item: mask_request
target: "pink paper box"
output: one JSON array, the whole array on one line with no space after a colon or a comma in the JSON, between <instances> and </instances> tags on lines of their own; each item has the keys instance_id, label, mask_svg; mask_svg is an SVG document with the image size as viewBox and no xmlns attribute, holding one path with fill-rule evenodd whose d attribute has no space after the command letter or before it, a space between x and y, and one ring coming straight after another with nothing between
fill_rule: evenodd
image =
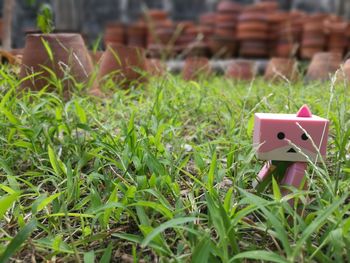
<instances>
[{"instance_id":1,"label":"pink paper box","mask_svg":"<svg viewBox=\"0 0 350 263\"><path fill-rule=\"evenodd\" d=\"M311 113L307 106L303 106L297 114L284 114L262 113L255 113L255 120L253 142L257 150L257 159L266 160L301 162L308 162L307 156L312 162L321 161L321 156L325 160L327 144L329 124L328 120L311 114Z\"/></svg>"}]
</instances>

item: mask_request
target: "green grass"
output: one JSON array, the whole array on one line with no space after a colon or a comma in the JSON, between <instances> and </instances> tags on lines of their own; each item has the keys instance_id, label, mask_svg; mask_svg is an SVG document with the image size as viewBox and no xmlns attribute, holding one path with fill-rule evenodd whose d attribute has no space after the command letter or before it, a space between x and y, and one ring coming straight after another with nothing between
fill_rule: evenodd
<instances>
[{"instance_id":1,"label":"green grass","mask_svg":"<svg viewBox=\"0 0 350 263\"><path fill-rule=\"evenodd\" d=\"M349 214L350 170L349 151L350 119L349 88L341 84L334 87L329 83L270 84L258 79L251 84L229 82L219 76L198 82L185 82L179 77L170 76L151 80L149 85L128 91L107 89L108 99L92 98L80 91L68 101L62 101L58 95L50 93L16 92L18 80L3 67L0 79L0 262L18 259L24 262L50 260L58 262L107 262L112 261L135 262L250 262L255 260L270 262L348 262L350 258L350 219ZM282 199L277 186L260 195L255 194L251 185L263 163L255 158L252 146L253 116L255 112L295 113L306 102L314 114L331 119L328 157L324 164L310 165L307 174L310 188L306 191L296 191ZM288 198L299 197L299 208L288 206Z\"/></svg>"}]
</instances>

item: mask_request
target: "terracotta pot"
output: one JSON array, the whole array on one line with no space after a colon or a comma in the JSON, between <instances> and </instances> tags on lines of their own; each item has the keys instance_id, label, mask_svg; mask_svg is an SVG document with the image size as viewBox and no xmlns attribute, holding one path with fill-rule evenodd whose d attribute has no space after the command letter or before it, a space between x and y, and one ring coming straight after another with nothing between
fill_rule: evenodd
<instances>
[{"instance_id":1,"label":"terracotta pot","mask_svg":"<svg viewBox=\"0 0 350 263\"><path fill-rule=\"evenodd\" d=\"M236 29L235 25L220 25L215 28L215 35L220 37L224 37L235 38L236 34Z\"/></svg>"},{"instance_id":2,"label":"terracotta pot","mask_svg":"<svg viewBox=\"0 0 350 263\"><path fill-rule=\"evenodd\" d=\"M266 23L255 22L253 21L251 22L247 21L249 22L240 23L237 28L239 32L240 31L260 31L267 32L269 29L269 25Z\"/></svg>"},{"instance_id":3,"label":"terracotta pot","mask_svg":"<svg viewBox=\"0 0 350 263\"><path fill-rule=\"evenodd\" d=\"M280 81L285 81L287 80L292 81L296 81L298 77L297 61L294 59L284 58L280 58L274 57L276 58L271 58L267 66L264 77L266 80L275 81L275 82Z\"/></svg>"},{"instance_id":4,"label":"terracotta pot","mask_svg":"<svg viewBox=\"0 0 350 263\"><path fill-rule=\"evenodd\" d=\"M141 22L137 22L137 23L130 24L127 29L127 42L129 46L132 46L145 48L146 46L147 28L145 24Z\"/></svg>"},{"instance_id":5,"label":"terracotta pot","mask_svg":"<svg viewBox=\"0 0 350 263\"><path fill-rule=\"evenodd\" d=\"M99 63L104 52L103 51L99 51L100 50L96 51L89 51L90 56L92 60L93 64L97 64Z\"/></svg>"},{"instance_id":6,"label":"terracotta pot","mask_svg":"<svg viewBox=\"0 0 350 263\"><path fill-rule=\"evenodd\" d=\"M161 59L159 58L166 59L171 58L175 56L175 49L172 47L168 47L162 44L149 44L147 50L147 56L150 58L156 58Z\"/></svg>"},{"instance_id":7,"label":"terracotta pot","mask_svg":"<svg viewBox=\"0 0 350 263\"><path fill-rule=\"evenodd\" d=\"M349 82L350 82L350 59L347 59L343 66L343 71L341 75L340 73L340 80L343 80L342 77L345 77L345 80Z\"/></svg>"},{"instance_id":8,"label":"terracotta pot","mask_svg":"<svg viewBox=\"0 0 350 263\"><path fill-rule=\"evenodd\" d=\"M268 11L270 12L275 11L279 8L279 4L277 0L264 0L260 2L255 4L256 7L259 8L264 11Z\"/></svg>"},{"instance_id":9,"label":"terracotta pot","mask_svg":"<svg viewBox=\"0 0 350 263\"><path fill-rule=\"evenodd\" d=\"M20 73L20 77L23 78L36 73L42 72L42 73L24 81L21 85L22 88L30 88L34 90L39 90L47 85L51 86L49 81L52 77L48 71L44 67L50 69L60 80L67 79L63 81L64 94L66 98L69 96L70 90L74 85L73 81L67 78L67 73L74 78L76 82L84 82L88 80L93 68L92 62L81 35L77 34L31 34L26 36L26 41L23 53L23 59ZM44 44L44 40L47 44L52 54L52 58L50 58L48 50ZM49 91L54 89L57 87L49 87Z\"/></svg>"},{"instance_id":10,"label":"terracotta pot","mask_svg":"<svg viewBox=\"0 0 350 263\"><path fill-rule=\"evenodd\" d=\"M241 12L242 8L243 7L239 4L228 0L224 0L224 1L219 2L216 9L217 9L218 12L238 13Z\"/></svg>"},{"instance_id":11,"label":"terracotta pot","mask_svg":"<svg viewBox=\"0 0 350 263\"><path fill-rule=\"evenodd\" d=\"M0 17L0 43L2 42L2 38L3 32L2 34L3 26L3 21Z\"/></svg>"},{"instance_id":12,"label":"terracotta pot","mask_svg":"<svg viewBox=\"0 0 350 263\"><path fill-rule=\"evenodd\" d=\"M208 12L210 13L205 13L199 16L199 24L202 25L206 25L212 27L214 27L215 26L216 14L215 12Z\"/></svg>"},{"instance_id":13,"label":"terracotta pot","mask_svg":"<svg viewBox=\"0 0 350 263\"><path fill-rule=\"evenodd\" d=\"M258 31L259 30L255 31L238 31L237 34L237 39L242 41L249 40L249 41L256 40L262 40L267 41L269 38L268 33L263 31Z\"/></svg>"},{"instance_id":14,"label":"terracotta pot","mask_svg":"<svg viewBox=\"0 0 350 263\"><path fill-rule=\"evenodd\" d=\"M125 30L125 26L122 23L114 22L106 25L104 37L104 42L105 46L108 46L110 44L125 44L126 42L126 38L125 34L126 34Z\"/></svg>"},{"instance_id":15,"label":"terracotta pot","mask_svg":"<svg viewBox=\"0 0 350 263\"><path fill-rule=\"evenodd\" d=\"M269 38L269 26L267 22L266 15L262 12L260 7L256 5L246 8L244 12L239 16L237 30L237 38L240 42L239 54L243 57L266 57L268 54L268 44L267 42ZM257 13L256 10L261 10Z\"/></svg>"},{"instance_id":16,"label":"terracotta pot","mask_svg":"<svg viewBox=\"0 0 350 263\"><path fill-rule=\"evenodd\" d=\"M167 71L167 68L165 64L160 59L156 59L152 58L154 59L146 59L145 63L146 71L147 71L149 75L153 76L160 77L165 75Z\"/></svg>"},{"instance_id":17,"label":"terracotta pot","mask_svg":"<svg viewBox=\"0 0 350 263\"><path fill-rule=\"evenodd\" d=\"M304 59L311 59L315 54L323 52L323 47L302 47L300 51L300 57Z\"/></svg>"},{"instance_id":18,"label":"terracotta pot","mask_svg":"<svg viewBox=\"0 0 350 263\"><path fill-rule=\"evenodd\" d=\"M252 12L245 11L241 13L238 18L239 23L248 22L256 22L267 23L267 16L264 14L257 14L253 12Z\"/></svg>"},{"instance_id":19,"label":"terracotta pot","mask_svg":"<svg viewBox=\"0 0 350 263\"><path fill-rule=\"evenodd\" d=\"M241 57L258 58L263 57L267 57L269 53L268 48L268 43L265 41L252 40L248 40L246 41L242 41L240 45L239 54Z\"/></svg>"},{"instance_id":20,"label":"terracotta pot","mask_svg":"<svg viewBox=\"0 0 350 263\"><path fill-rule=\"evenodd\" d=\"M253 79L255 77L256 71L254 63L250 61L238 60L229 63L225 73L225 77L231 79L249 81Z\"/></svg>"},{"instance_id":21,"label":"terracotta pot","mask_svg":"<svg viewBox=\"0 0 350 263\"><path fill-rule=\"evenodd\" d=\"M326 37L326 33L324 25L324 21L327 16L323 14L317 14L310 16L304 20L304 22L302 38L300 56L304 59L308 59L312 58L315 53L322 52L326 47L327 41Z\"/></svg>"},{"instance_id":22,"label":"terracotta pot","mask_svg":"<svg viewBox=\"0 0 350 263\"><path fill-rule=\"evenodd\" d=\"M144 49L140 48L132 47L128 47L123 45L111 44L107 48L101 59L100 68L97 78L99 82L103 81L104 77L108 76L113 78L114 81L118 83L121 88L127 88L135 82L137 83L144 82L145 80L141 71L145 71L145 53Z\"/></svg>"},{"instance_id":23,"label":"terracotta pot","mask_svg":"<svg viewBox=\"0 0 350 263\"><path fill-rule=\"evenodd\" d=\"M208 58L202 57L191 57L186 59L184 67L182 73L183 78L186 80L195 80L200 78L201 77L208 77L208 75L210 75L212 71Z\"/></svg>"},{"instance_id":24,"label":"terracotta pot","mask_svg":"<svg viewBox=\"0 0 350 263\"><path fill-rule=\"evenodd\" d=\"M297 52L299 47L297 43L288 43L279 42L276 48L277 48L276 52L278 56L278 57L282 57L287 58L296 56Z\"/></svg>"},{"instance_id":25,"label":"terracotta pot","mask_svg":"<svg viewBox=\"0 0 350 263\"><path fill-rule=\"evenodd\" d=\"M336 71L340 66L342 61L342 57L340 53L321 52L314 55L310 64L306 75L306 79L308 80L312 80L325 81L330 79L330 74L334 74Z\"/></svg>"},{"instance_id":26,"label":"terracotta pot","mask_svg":"<svg viewBox=\"0 0 350 263\"><path fill-rule=\"evenodd\" d=\"M325 21L324 25L328 34L327 50L330 52L338 52L342 54L344 54L345 51L347 46L347 40L346 32L348 25L348 23L343 21L339 21L340 18L336 17L334 17Z\"/></svg>"},{"instance_id":27,"label":"terracotta pot","mask_svg":"<svg viewBox=\"0 0 350 263\"><path fill-rule=\"evenodd\" d=\"M269 52L270 56L277 56L277 54L278 50L277 50L279 39L280 36L279 31L282 25L284 25L289 18L289 14L285 12L279 11L277 11L267 15L268 26L269 38Z\"/></svg>"},{"instance_id":28,"label":"terracotta pot","mask_svg":"<svg viewBox=\"0 0 350 263\"><path fill-rule=\"evenodd\" d=\"M237 50L237 43L236 39L232 38L216 36L214 36L210 39L209 43L209 47L213 55L219 57L224 58L228 58L232 57L236 54Z\"/></svg>"},{"instance_id":29,"label":"terracotta pot","mask_svg":"<svg viewBox=\"0 0 350 263\"><path fill-rule=\"evenodd\" d=\"M169 14L166 11L157 9L151 9L144 13L146 21L150 19L151 20L155 21L159 21L166 20L167 19Z\"/></svg>"},{"instance_id":30,"label":"terracotta pot","mask_svg":"<svg viewBox=\"0 0 350 263\"><path fill-rule=\"evenodd\" d=\"M183 52L185 57L208 57L210 52L209 46L205 42L199 41L195 42L194 42L185 47L184 46Z\"/></svg>"},{"instance_id":31,"label":"terracotta pot","mask_svg":"<svg viewBox=\"0 0 350 263\"><path fill-rule=\"evenodd\" d=\"M216 14L215 20L217 24L220 23L235 23L237 21L237 17L239 16L235 15L234 15L230 13L217 13L217 16Z\"/></svg>"}]
</instances>

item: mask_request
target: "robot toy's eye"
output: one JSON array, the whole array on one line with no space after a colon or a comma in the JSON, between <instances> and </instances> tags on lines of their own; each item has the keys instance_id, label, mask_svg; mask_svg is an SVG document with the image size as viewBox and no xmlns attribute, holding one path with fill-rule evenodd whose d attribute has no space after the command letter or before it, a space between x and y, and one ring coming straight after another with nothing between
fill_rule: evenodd
<instances>
[{"instance_id":1,"label":"robot toy's eye","mask_svg":"<svg viewBox=\"0 0 350 263\"><path fill-rule=\"evenodd\" d=\"M308 136L304 133L301 135L301 139L305 141L308 140Z\"/></svg>"},{"instance_id":2,"label":"robot toy's eye","mask_svg":"<svg viewBox=\"0 0 350 263\"><path fill-rule=\"evenodd\" d=\"M285 134L283 132L279 132L277 135L277 137L279 140L283 140L285 138Z\"/></svg>"}]
</instances>

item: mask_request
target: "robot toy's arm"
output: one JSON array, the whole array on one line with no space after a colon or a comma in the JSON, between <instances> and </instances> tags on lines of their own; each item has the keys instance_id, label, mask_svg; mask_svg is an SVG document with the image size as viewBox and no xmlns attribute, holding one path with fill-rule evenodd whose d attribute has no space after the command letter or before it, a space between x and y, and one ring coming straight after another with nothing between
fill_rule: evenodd
<instances>
[{"instance_id":1,"label":"robot toy's arm","mask_svg":"<svg viewBox=\"0 0 350 263\"><path fill-rule=\"evenodd\" d=\"M277 166L273 165L271 161L269 161L265 163L265 164L258 174L256 179L253 183L253 186L256 191L259 192L263 191L270 182L272 177L272 175Z\"/></svg>"},{"instance_id":2,"label":"robot toy's arm","mask_svg":"<svg viewBox=\"0 0 350 263\"><path fill-rule=\"evenodd\" d=\"M256 191L259 192L263 191L271 182L272 180L272 176L274 176L279 183L284 177L286 171L288 167L291 163L290 162L282 161L267 161L263 167L260 171L255 182L253 182L253 186Z\"/></svg>"}]
</instances>

